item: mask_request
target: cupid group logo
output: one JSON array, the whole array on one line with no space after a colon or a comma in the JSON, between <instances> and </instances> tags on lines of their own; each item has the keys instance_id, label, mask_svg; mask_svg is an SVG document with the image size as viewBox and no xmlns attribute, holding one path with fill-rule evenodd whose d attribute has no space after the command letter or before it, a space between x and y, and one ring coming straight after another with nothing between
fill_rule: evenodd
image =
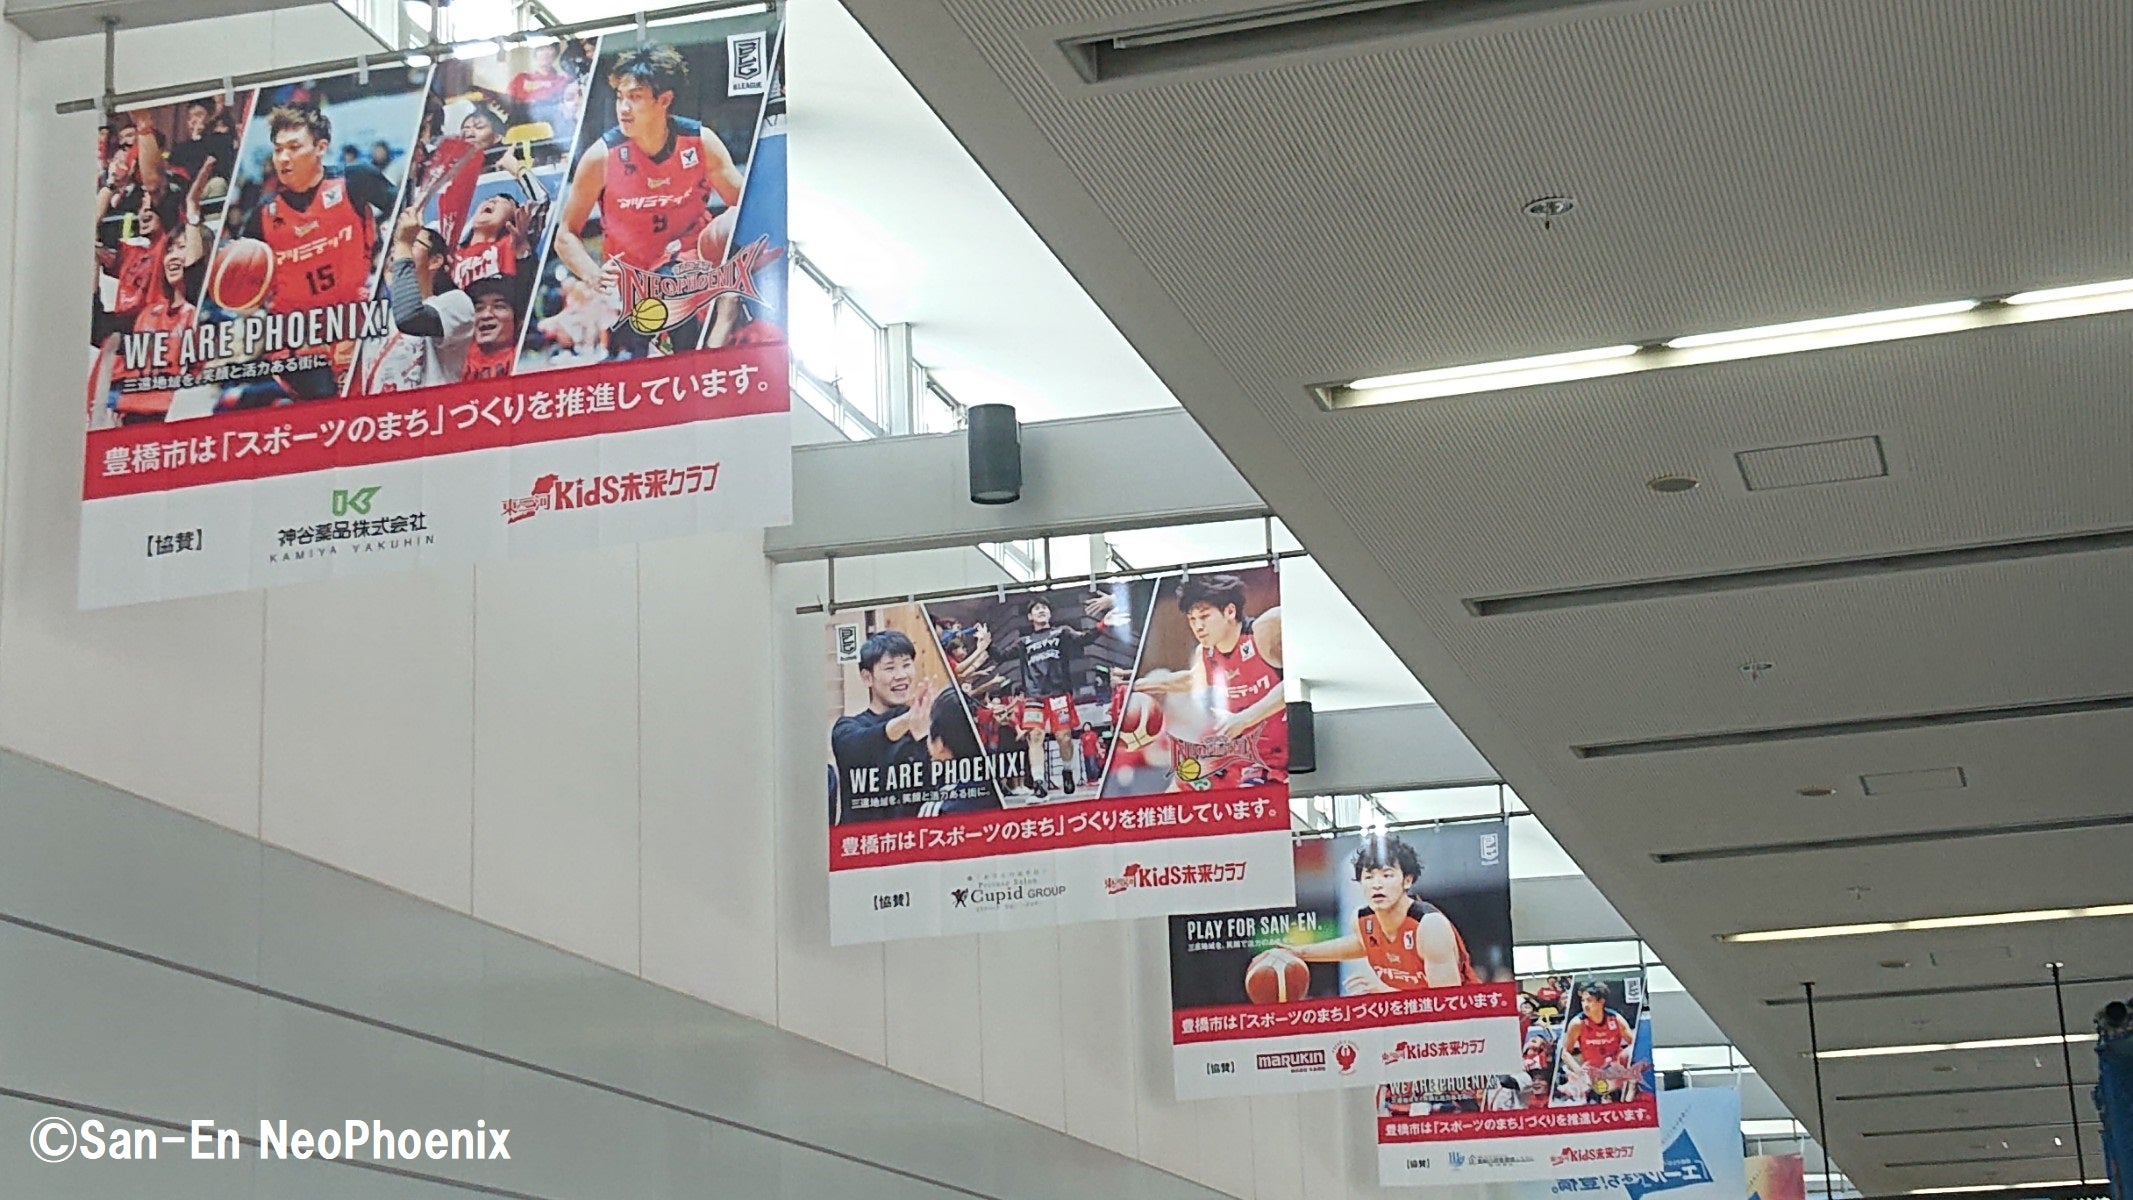
<instances>
[{"instance_id":1,"label":"cupid group logo","mask_svg":"<svg viewBox=\"0 0 2133 1200\"><path fill-rule=\"evenodd\" d=\"M677 327L701 313L720 297L731 294L750 300L759 299L754 273L777 258L783 251L770 245L767 237L761 237L718 264L697 259L679 260L657 271L647 271L611 258L610 262L618 269L617 287L624 321L639 334L653 334Z\"/></svg>"},{"instance_id":2,"label":"cupid group logo","mask_svg":"<svg viewBox=\"0 0 2133 1200\"><path fill-rule=\"evenodd\" d=\"M333 516L366 515L370 513L373 500L382 489L378 486L369 486L356 489L335 489L331 496L331 512Z\"/></svg>"}]
</instances>

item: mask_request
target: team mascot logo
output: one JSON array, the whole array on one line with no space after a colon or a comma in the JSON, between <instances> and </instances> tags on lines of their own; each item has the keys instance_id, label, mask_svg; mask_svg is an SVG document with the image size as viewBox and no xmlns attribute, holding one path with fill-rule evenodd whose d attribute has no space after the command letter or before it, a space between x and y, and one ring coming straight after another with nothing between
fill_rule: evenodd
<instances>
[{"instance_id":1,"label":"team mascot logo","mask_svg":"<svg viewBox=\"0 0 2133 1200\"><path fill-rule=\"evenodd\" d=\"M647 271L613 260L619 270L618 291L624 320L638 333L649 335L675 328L703 312L722 296L733 294L751 301L759 300L754 273L776 259L781 252L765 236L734 253L720 264L691 259L678 261L656 271Z\"/></svg>"}]
</instances>

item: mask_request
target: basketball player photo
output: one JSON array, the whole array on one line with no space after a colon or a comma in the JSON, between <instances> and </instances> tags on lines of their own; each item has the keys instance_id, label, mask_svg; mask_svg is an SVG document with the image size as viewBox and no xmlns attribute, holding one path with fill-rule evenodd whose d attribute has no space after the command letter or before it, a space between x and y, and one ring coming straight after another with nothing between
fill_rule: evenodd
<instances>
[{"instance_id":1,"label":"basketball player photo","mask_svg":"<svg viewBox=\"0 0 2133 1200\"><path fill-rule=\"evenodd\" d=\"M240 373L214 400L215 411L335 398L344 393L361 344L372 332L363 307L381 293L380 277L410 145L423 110L423 73L383 72L367 81L346 75L263 90L247 123L219 243L215 248L201 316L202 321L321 312L320 337L280 338L246 356L264 369ZM382 167L376 154L342 152L383 144Z\"/></svg>"},{"instance_id":2,"label":"basketball player photo","mask_svg":"<svg viewBox=\"0 0 2133 1200\"><path fill-rule=\"evenodd\" d=\"M1167 767L1120 776L1107 785L1106 796L1286 785L1289 776L1278 572L1272 566L1225 573L1185 575L1163 579L1150 620L1146 651L1128 690L1142 702L1128 701L1126 724L1137 736L1159 741L1151 760Z\"/></svg>"},{"instance_id":3,"label":"basketball player photo","mask_svg":"<svg viewBox=\"0 0 2133 1200\"><path fill-rule=\"evenodd\" d=\"M585 107L575 153L550 237L548 261L535 292L521 370L665 355L733 341L706 338L722 300L730 310L756 292L755 268L768 266L784 229L735 247L750 155L758 149L773 89L778 95L777 129L782 133L782 80L775 88L774 17L765 16L761 31L694 41L680 28L667 41L617 33L603 38L585 89Z\"/></svg>"},{"instance_id":4,"label":"basketball player photo","mask_svg":"<svg viewBox=\"0 0 2133 1200\"><path fill-rule=\"evenodd\" d=\"M1373 1022L1357 1019L1366 1001L1381 996L1459 995L1461 1008L1488 1014L1482 1026L1459 1036L1491 1044L1433 1078L1454 1080L1438 1099L1450 1106L1470 1106L1480 1091L1497 1092L1519 1061L1504 821L1492 820L1295 839L1296 905L1289 908L1173 918L1169 934L1176 1079L1181 1097L1340 1086L1296 1065L1331 1064L1350 1086L1400 1074L1401 1047L1451 1038L1447 1025L1387 1012ZM1210 1040L1198 1023L1244 1010L1256 1015L1239 1029ZM1212 1054L1236 1066L1236 1074L1198 1075ZM1255 1016L1273 1014L1278 1028L1265 1031Z\"/></svg>"}]
</instances>

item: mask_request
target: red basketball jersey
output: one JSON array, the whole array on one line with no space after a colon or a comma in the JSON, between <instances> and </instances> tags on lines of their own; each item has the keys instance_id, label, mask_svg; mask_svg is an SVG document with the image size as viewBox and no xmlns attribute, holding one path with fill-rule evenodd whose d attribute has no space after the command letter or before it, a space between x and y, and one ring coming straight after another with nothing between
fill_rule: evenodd
<instances>
[{"instance_id":1,"label":"red basketball jersey","mask_svg":"<svg viewBox=\"0 0 2133 1200\"><path fill-rule=\"evenodd\" d=\"M511 341L494 350L486 350L477 343L469 342L461 378L465 380L500 378L511 375L516 356L516 345Z\"/></svg>"},{"instance_id":2,"label":"red basketball jersey","mask_svg":"<svg viewBox=\"0 0 2133 1200\"><path fill-rule=\"evenodd\" d=\"M1281 672L1261 658L1248 620L1237 644L1227 654L1204 646L1199 651L1205 676L1217 702L1225 714L1241 713L1271 693L1278 693L1284 685ZM1284 709L1255 727L1250 734L1254 748L1266 766L1285 771L1287 760L1286 714Z\"/></svg>"},{"instance_id":3,"label":"red basketball jersey","mask_svg":"<svg viewBox=\"0 0 2133 1200\"><path fill-rule=\"evenodd\" d=\"M168 248L168 238L160 234L153 238L128 238L119 243L116 272L117 285L113 311L121 315L141 313L147 305Z\"/></svg>"},{"instance_id":4,"label":"red basketball jersey","mask_svg":"<svg viewBox=\"0 0 2133 1200\"><path fill-rule=\"evenodd\" d=\"M708 206L712 191L705 145L716 133L707 133L697 121L670 117L667 145L659 154L648 154L617 127L604 134L608 157L600 206L604 254L642 270L655 270L685 251L693 254L698 234L709 221Z\"/></svg>"},{"instance_id":5,"label":"red basketball jersey","mask_svg":"<svg viewBox=\"0 0 2133 1200\"><path fill-rule=\"evenodd\" d=\"M1627 1040L1626 1023L1610 1010L1602 1022L1596 1025L1580 1016L1581 1028L1578 1044L1579 1056L1588 1068L1600 1068L1613 1063L1619 1056Z\"/></svg>"},{"instance_id":6,"label":"red basketball jersey","mask_svg":"<svg viewBox=\"0 0 2133 1200\"><path fill-rule=\"evenodd\" d=\"M1356 929L1363 943L1366 959L1384 983L1397 989L1410 990L1429 988L1424 961L1416 943L1421 919L1440 910L1421 900L1411 900L1392 934L1386 934L1375 913L1367 907L1358 910ZM1476 984L1481 981L1473 970L1463 938L1454 926L1453 935L1458 955L1460 984Z\"/></svg>"},{"instance_id":7,"label":"red basketball jersey","mask_svg":"<svg viewBox=\"0 0 2133 1200\"><path fill-rule=\"evenodd\" d=\"M262 236L273 251L274 269L268 301L268 312L285 313L335 304L359 302L367 298L369 273L376 246L376 229L368 210L349 195L346 178L330 175L314 190L309 207L300 213L287 203L288 197L277 194L265 202L261 223Z\"/></svg>"},{"instance_id":8,"label":"red basketball jersey","mask_svg":"<svg viewBox=\"0 0 2133 1200\"><path fill-rule=\"evenodd\" d=\"M462 289L481 279L495 277L510 277L516 274L517 260L510 238L477 239L452 250L451 276L455 285Z\"/></svg>"}]
</instances>

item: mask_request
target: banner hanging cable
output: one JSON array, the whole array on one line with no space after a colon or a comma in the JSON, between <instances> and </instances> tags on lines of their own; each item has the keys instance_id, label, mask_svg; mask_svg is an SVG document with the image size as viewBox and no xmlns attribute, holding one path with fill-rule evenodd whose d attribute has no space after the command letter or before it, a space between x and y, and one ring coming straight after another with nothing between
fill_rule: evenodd
<instances>
[{"instance_id":1,"label":"banner hanging cable","mask_svg":"<svg viewBox=\"0 0 2133 1200\"><path fill-rule=\"evenodd\" d=\"M1833 1194L1835 1172L1829 1146L1814 993L1814 982L1802 982L1807 1010L1810 1038L1810 1050L1813 1067L1817 1122L1816 1139L1821 1151L1825 1200L1830 1200Z\"/></svg>"},{"instance_id":2,"label":"banner hanging cable","mask_svg":"<svg viewBox=\"0 0 2133 1200\"><path fill-rule=\"evenodd\" d=\"M106 18L106 81L103 96L65 101L55 105L55 112L63 116L100 109L107 111L222 92L228 88L250 88L300 80L358 69L374 70L409 65L426 65L455 48L452 43L433 42L429 45L385 53L341 58L119 94L113 91L112 65L116 18ZM661 24L693 17L775 11L784 1L737 3L733 0L717 0L651 11L646 17ZM617 21L613 17L563 24L555 24L507 36L506 43L539 38L563 38L618 31ZM620 29L635 28L635 22L621 24Z\"/></svg>"},{"instance_id":3,"label":"banner hanging cable","mask_svg":"<svg viewBox=\"0 0 2133 1200\"><path fill-rule=\"evenodd\" d=\"M2073 1140L2077 1165L2077 1177L2085 1185L2088 1181L2085 1162L2085 1151L2082 1144L2080 1114L2073 1072L2062 985L2062 963L2054 961L2047 964L2051 974L2059 1027L2064 1077L2069 1107L2069 1135Z\"/></svg>"},{"instance_id":4,"label":"banner hanging cable","mask_svg":"<svg viewBox=\"0 0 2133 1200\"><path fill-rule=\"evenodd\" d=\"M1183 573L1187 574L1229 567L1260 565L1263 560L1257 555L1249 557L1220 559L1098 573L1102 579L1120 581ZM840 599L836 602L841 609L878 607L885 604L957 598L983 594L985 589L965 586L918 593L906 593L855 600ZM1013 584L1015 590L1044 590L1086 583L1088 578L1079 575L1059 578L1047 577ZM795 607L794 615L816 615L830 611L820 604ZM1278 551L1276 559L1307 557L1307 550ZM1004 591L1010 585L1000 585L997 590Z\"/></svg>"}]
</instances>

